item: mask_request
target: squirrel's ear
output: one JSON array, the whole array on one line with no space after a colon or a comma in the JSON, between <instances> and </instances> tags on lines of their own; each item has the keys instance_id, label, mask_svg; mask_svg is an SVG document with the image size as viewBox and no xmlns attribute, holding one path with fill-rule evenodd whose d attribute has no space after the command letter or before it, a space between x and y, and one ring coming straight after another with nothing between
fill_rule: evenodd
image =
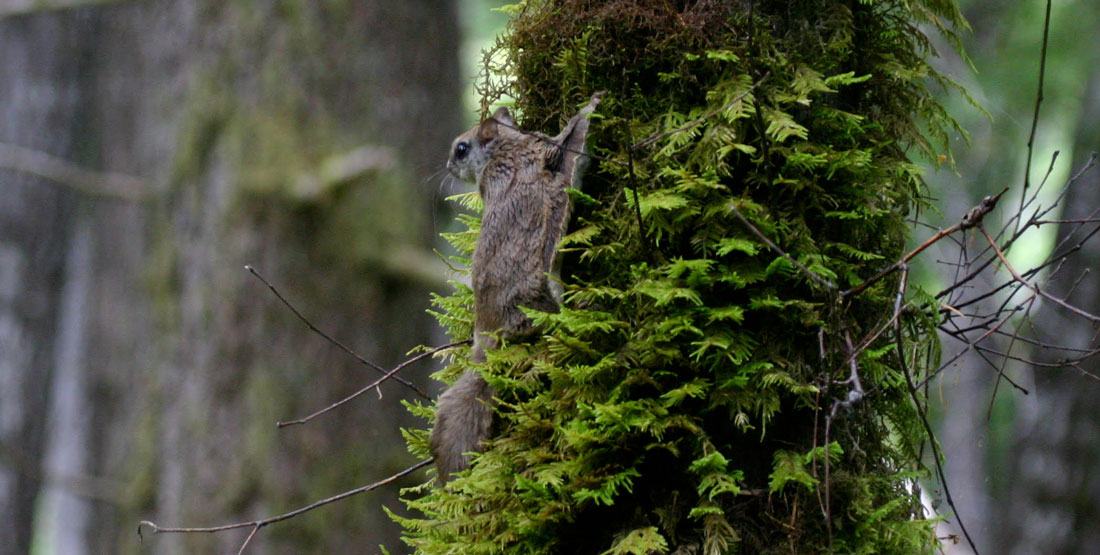
<instances>
[{"instance_id":1,"label":"squirrel's ear","mask_svg":"<svg viewBox=\"0 0 1100 555\"><path fill-rule=\"evenodd\" d=\"M515 127L515 122L507 107L500 107L494 112L492 117L498 122L510 127Z\"/></svg>"},{"instance_id":2,"label":"squirrel's ear","mask_svg":"<svg viewBox=\"0 0 1100 555\"><path fill-rule=\"evenodd\" d=\"M490 117L481 122L478 128L477 135L478 141L483 144L490 142L498 135L497 122L494 117Z\"/></svg>"},{"instance_id":3,"label":"squirrel's ear","mask_svg":"<svg viewBox=\"0 0 1100 555\"><path fill-rule=\"evenodd\" d=\"M501 107L496 110L491 117L483 121L479 126L477 135L479 142L484 144L496 138L499 134L498 125L503 125L509 127L515 127L515 123L507 108Z\"/></svg>"}]
</instances>

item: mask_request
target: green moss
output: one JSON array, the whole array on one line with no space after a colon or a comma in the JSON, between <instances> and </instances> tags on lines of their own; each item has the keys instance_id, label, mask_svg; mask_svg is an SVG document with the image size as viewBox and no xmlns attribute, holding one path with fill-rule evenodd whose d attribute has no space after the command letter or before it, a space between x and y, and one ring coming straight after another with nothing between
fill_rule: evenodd
<instances>
[{"instance_id":1,"label":"green moss","mask_svg":"<svg viewBox=\"0 0 1100 555\"><path fill-rule=\"evenodd\" d=\"M534 344L509 346L492 356L485 374L500 396L498 432L466 477L406 502L426 516L404 520L407 541L422 552L790 552L907 553L932 550L936 540L907 482L923 472L918 456L922 433L904 381L891 327L857 356L867 400L824 427L833 405L849 393L846 335L855 343L890 320L898 281L890 278L849 299L837 295L901 256L908 229L905 218L921 207L922 180L909 154L933 156L954 123L928 93L926 79L939 79L923 60L930 48L916 24L932 20L964 25L952 2L584 2L527 1L495 48L508 60L502 73L486 70L484 102L512 96L525 128L554 132L593 91L606 90L589 142L600 159L586 176L566 246L565 307L560 314L535 316L544 336ZM458 338L467 337L471 293L464 288L438 301L440 321ZM937 355L933 321L906 317L905 356L926 360ZM469 233L451 236L457 248L469 254L478 222L468 216ZM815 279L759 239L738 213L812 274ZM454 376L468 365L460 355L442 375ZM410 435L414 452L423 453L423 434ZM826 480L825 444L831 456Z\"/></svg>"}]
</instances>

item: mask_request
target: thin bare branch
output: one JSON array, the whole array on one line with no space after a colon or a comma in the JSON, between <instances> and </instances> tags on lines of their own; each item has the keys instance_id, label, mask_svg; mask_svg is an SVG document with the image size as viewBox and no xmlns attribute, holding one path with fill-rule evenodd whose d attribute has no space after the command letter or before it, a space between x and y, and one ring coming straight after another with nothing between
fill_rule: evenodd
<instances>
[{"instance_id":1,"label":"thin bare branch","mask_svg":"<svg viewBox=\"0 0 1100 555\"><path fill-rule=\"evenodd\" d=\"M972 348L986 338L994 333L1009 320L1003 318L992 328L987 331L980 337L976 340L972 342L967 342L966 346L947 361L941 364L936 370L929 373L917 383L916 388L919 389L927 384L944 370L960 358Z\"/></svg>"},{"instance_id":2,"label":"thin bare branch","mask_svg":"<svg viewBox=\"0 0 1100 555\"><path fill-rule=\"evenodd\" d=\"M920 384L915 384L904 354L903 339L904 332L899 319L895 321L895 339L899 362L908 387L911 399L928 437L938 477L944 491L945 497L954 514L960 529L974 553L979 554L978 550L967 530L952 497L941 462L939 447L932 428L928 420L926 411L917 394L920 388Z\"/></svg>"},{"instance_id":3,"label":"thin bare branch","mask_svg":"<svg viewBox=\"0 0 1100 555\"><path fill-rule=\"evenodd\" d=\"M985 330L989 329L989 326L1001 319L1001 311L989 316L983 317L981 322L965 328L948 329L941 325L939 329L945 333L954 336L965 336L966 333L977 330ZM949 320L953 323L955 321Z\"/></svg>"},{"instance_id":4,"label":"thin bare branch","mask_svg":"<svg viewBox=\"0 0 1100 555\"><path fill-rule=\"evenodd\" d=\"M1008 358L1002 358L1001 364L997 366L997 378L994 383L994 386L988 406L987 411L987 422L991 421L992 413L995 401L1002 379L1006 377L1004 371L1008 362ZM1006 352L1012 352L1013 347L1017 339L1020 335L1020 329L1028 319L1031 310L1034 305L1034 296L1027 303L1024 316L1018 321L1015 329L1010 337L1008 346L1006 348Z\"/></svg>"},{"instance_id":5,"label":"thin bare branch","mask_svg":"<svg viewBox=\"0 0 1100 555\"><path fill-rule=\"evenodd\" d=\"M250 265L246 265L245 269L267 286L278 299L300 320L312 331L354 358L360 363L386 375L386 370L380 366L367 360L339 341L333 338L318 328L300 312L269 282ZM394 377L395 380L413 391L422 398L431 399L426 393L410 382L399 377Z\"/></svg>"},{"instance_id":6,"label":"thin bare branch","mask_svg":"<svg viewBox=\"0 0 1100 555\"><path fill-rule=\"evenodd\" d=\"M818 275L811 271L784 251L775 243L768 238L755 226L745 218L732 202L728 208L738 219L744 225L758 238L762 241L772 250L790 262L805 275L815 282L830 290L836 290L837 286L832 281Z\"/></svg>"},{"instance_id":7,"label":"thin bare branch","mask_svg":"<svg viewBox=\"0 0 1100 555\"><path fill-rule=\"evenodd\" d=\"M995 195L987 196L977 205L971 208L959 223L940 231L899 260L874 276L855 287L841 293L841 298L858 295L871 285L904 266L916 256L941 239L957 231L968 229L981 222L985 215L994 209L999 199L1008 190L1007 188Z\"/></svg>"},{"instance_id":8,"label":"thin bare branch","mask_svg":"<svg viewBox=\"0 0 1100 555\"><path fill-rule=\"evenodd\" d=\"M377 482L338 494L315 502L311 504L280 515L261 520L229 524L211 527L178 527L174 528L162 527L151 521L145 520L139 522L137 531L140 538L143 542L143 527L147 527L152 530L154 534L169 533L215 533L228 530L246 528L253 528L237 553L242 553L247 545L259 529L271 524L292 518L315 509L391 483L411 473L432 463L434 459L427 459Z\"/></svg>"},{"instance_id":9,"label":"thin bare branch","mask_svg":"<svg viewBox=\"0 0 1100 555\"><path fill-rule=\"evenodd\" d=\"M1061 203L1069 189L1088 171L1097 164L1097 153L1092 153L1090 157L1066 183L1053 203L1046 210L1035 212L1026 225L1019 225L1009 240L1004 243L1004 248L1009 248L1027 231L1029 225L1042 218ZM1099 230L1100 225L1075 245L1063 251L1059 251L1063 246L1076 232L1083 224L1077 224L1077 228L1065 234L1052 250L1057 253L1048 258L1047 262L1029 271L1026 275L1037 273L1052 264L1054 260L1067 256L1080 249L1083 243ZM965 286L978 276L982 274L996 259L992 257L983 258L988 248L976 257L985 260L963 278L956 278L951 285L935 295L937 299L948 297L956 290ZM1020 212L1010 217L998 235L998 241L1006 229L1023 216ZM1089 216L1089 219L1100 214L1100 207ZM984 298L994 294L997 290L988 292L980 298ZM1038 187L1033 191L1032 200L1038 195ZM959 307L964 306L950 300L949 304ZM960 253L966 252L960 243ZM1058 154L1052 155L1052 163Z\"/></svg>"},{"instance_id":10,"label":"thin bare branch","mask_svg":"<svg viewBox=\"0 0 1100 555\"><path fill-rule=\"evenodd\" d=\"M1028 153L1025 168L1024 184L1023 188L1025 193L1030 185L1029 176L1033 151L1035 135L1039 120L1040 107L1044 97L1043 91L1045 78L1045 70L1047 58L1047 50L1049 35L1051 7L1051 0L1047 0L1042 38L1042 44L1040 54L1040 63L1037 94L1035 103L1032 123L1027 144L1027 149Z\"/></svg>"},{"instance_id":11,"label":"thin bare branch","mask_svg":"<svg viewBox=\"0 0 1100 555\"><path fill-rule=\"evenodd\" d=\"M445 344L419 354L403 362L391 370L385 373L382 377L352 394L326 407L300 419L276 423L279 428L295 425L304 424L315 418L339 407L375 388L409 365L441 351L458 346L470 343L472 341L468 339Z\"/></svg>"},{"instance_id":12,"label":"thin bare branch","mask_svg":"<svg viewBox=\"0 0 1100 555\"><path fill-rule=\"evenodd\" d=\"M1019 226L1009 240L1005 242L1003 248L1008 249L1033 225L1061 203L1069 189L1089 170L1097 163L1097 153L1092 153L1088 161L1068 180L1051 206L1032 215L1026 224ZM1060 250L1077 232L1086 222L1074 223L1075 227L1064 235L1051 251L1055 252L1043 263L1022 274L1028 279L1056 262L1080 250L1083 244L1100 230L1099 225L1075 244L1065 250ZM983 263L973 270L964 278L954 280L953 284L935 295L937 299L949 295L983 273L997 258L991 257L985 258L986 253L990 251L988 246L978 255L977 259L984 259ZM995 288L976 298L961 304L954 302L949 303L960 308L998 293L1003 288L1012 284L1014 280L1010 280L1000 287ZM998 242L1006 229L1021 218L1022 214L1018 213L1009 218L997 236ZM1027 202L1028 207L1037 196L1041 186L1033 191L1032 199ZM1100 214L1100 208L1096 208L1086 219L1091 219ZM1052 164L1057 155L1057 151L1052 157Z\"/></svg>"},{"instance_id":13,"label":"thin bare branch","mask_svg":"<svg viewBox=\"0 0 1100 555\"><path fill-rule=\"evenodd\" d=\"M997 366L987 355L990 350L980 345L975 345L975 353L992 368L997 368ZM1002 375L1003 379L1021 393L1025 395L1030 395L1029 391L1018 384L1007 375Z\"/></svg>"},{"instance_id":14,"label":"thin bare branch","mask_svg":"<svg viewBox=\"0 0 1100 555\"><path fill-rule=\"evenodd\" d=\"M1022 357L980 345L976 345L974 350L999 356L1031 366L1042 368L1052 369L1075 368L1087 377L1095 380L1100 381L1100 376L1091 373L1080 368L1081 363L1099 354L1100 350L1094 350L1083 356L1071 359L1065 358L1056 362L1045 362Z\"/></svg>"},{"instance_id":15,"label":"thin bare branch","mask_svg":"<svg viewBox=\"0 0 1100 555\"><path fill-rule=\"evenodd\" d=\"M1053 171L1057 160L1060 155L1060 151L1056 150L1052 154L1048 168L1038 187L1032 190L1029 197L1026 190L1021 193L1021 207L1005 221L997 235L998 242L1010 230L1018 232L1023 228L1020 224L1023 220L1026 211L1039 200L1039 196ZM1056 207L1067 191L1064 186L1061 192L1047 208L1043 209L1037 206L1029 219L1033 219L1044 216ZM1013 237L1018 237L1020 233L1015 233Z\"/></svg>"},{"instance_id":16,"label":"thin bare branch","mask_svg":"<svg viewBox=\"0 0 1100 555\"><path fill-rule=\"evenodd\" d=\"M1038 226L1052 224L1077 224L1096 223L1100 223L1100 218L1089 217L1091 218L1073 219L1049 219L1036 220L1034 223Z\"/></svg>"},{"instance_id":17,"label":"thin bare branch","mask_svg":"<svg viewBox=\"0 0 1100 555\"><path fill-rule=\"evenodd\" d=\"M1000 261L1013 277L1025 287L1032 290L1038 295L1095 324L1100 324L1100 316L1094 315L1068 303L1063 299L1055 297L1044 291L1039 287L1031 283L1018 274L1017 272L1007 260L1000 248L997 247L993 239L983 227L979 226L979 231L986 237Z\"/></svg>"},{"instance_id":18,"label":"thin bare branch","mask_svg":"<svg viewBox=\"0 0 1100 555\"><path fill-rule=\"evenodd\" d=\"M258 532L260 528L259 526L254 527L240 547L237 552L237 555L242 555L248 545L252 539Z\"/></svg>"},{"instance_id":19,"label":"thin bare branch","mask_svg":"<svg viewBox=\"0 0 1100 555\"><path fill-rule=\"evenodd\" d=\"M1069 353L1079 353L1092 354L1098 351L1095 349L1078 348L1065 345L1052 344L1036 340L1022 335L1017 337L1017 341L1036 347L1043 350L1063 351ZM1008 332L998 331L995 335L1009 336Z\"/></svg>"}]
</instances>

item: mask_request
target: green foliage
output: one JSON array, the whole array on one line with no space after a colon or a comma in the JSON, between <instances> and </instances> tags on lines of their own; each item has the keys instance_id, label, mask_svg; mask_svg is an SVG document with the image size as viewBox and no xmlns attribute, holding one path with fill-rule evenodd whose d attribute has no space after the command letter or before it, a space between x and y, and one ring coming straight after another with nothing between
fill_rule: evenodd
<instances>
[{"instance_id":1,"label":"green foliage","mask_svg":"<svg viewBox=\"0 0 1100 555\"><path fill-rule=\"evenodd\" d=\"M646 555L657 553L665 553L669 552L667 542L656 527L650 526L632 531L616 542L611 548L603 553L607 555L625 555L629 554Z\"/></svg>"},{"instance_id":2,"label":"green foliage","mask_svg":"<svg viewBox=\"0 0 1100 555\"><path fill-rule=\"evenodd\" d=\"M773 471L770 477L769 488L770 493L781 493L788 482L796 482L806 487L809 491L813 491L815 486L821 482L810 473L810 465L824 458L825 447L821 446L813 449L804 455L781 449L775 452L774 457ZM830 462L835 463L844 451L837 442L831 442L828 447Z\"/></svg>"},{"instance_id":3,"label":"green foliage","mask_svg":"<svg viewBox=\"0 0 1100 555\"><path fill-rule=\"evenodd\" d=\"M920 472L921 427L910 402L891 327L856 357L867 398L851 411L840 411L824 432L834 402L846 398L849 367L845 335L857 342L891 320L896 280L886 280L849 299L806 272L848 288L900 256L907 231L905 217L920 206L921 177L906 153L932 155L953 123L926 91L928 43L916 23L963 24L952 2L882 1L853 4L842 2L699 3L679 14L665 1L529 1L519 8L490 58L506 58L507 74L488 73L482 91L486 106L505 95L512 97L524 127L554 133L596 89L608 91L594 121L589 148L602 159L585 175L584 192L572 192L576 212L563 244L565 303L559 314L530 313L542 337L493 352L481 370L498 394L496 433L470 470L445 487L406 493L406 502L424 518L403 519L409 544L425 553L556 552L605 553L914 552L930 550L936 541L907 482ZM435 298L438 320L457 338L470 336L471 290L458 285L452 296ZM906 361L935 359L934 317L918 314L904 317ZM447 236L465 258L473 250L479 220L470 214L460 218L468 230ZM472 367L460 351L440 376L449 379ZM424 454L424 433L407 434L413 453ZM789 256L780 255L741 220L741 216Z\"/></svg>"}]
</instances>

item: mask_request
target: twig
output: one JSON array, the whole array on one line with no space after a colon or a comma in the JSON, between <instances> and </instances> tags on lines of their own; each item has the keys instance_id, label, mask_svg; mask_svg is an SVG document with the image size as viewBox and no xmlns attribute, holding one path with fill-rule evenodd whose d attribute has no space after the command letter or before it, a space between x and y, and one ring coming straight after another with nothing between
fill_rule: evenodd
<instances>
[{"instance_id":1,"label":"twig","mask_svg":"<svg viewBox=\"0 0 1100 555\"><path fill-rule=\"evenodd\" d=\"M1076 369L1086 377L1100 382L1100 376L1091 373L1080 368L1081 363L1099 354L1100 354L1100 349L1091 351L1086 355L1070 359L1064 358L1056 362L1044 362L1030 359L1004 352L988 347L976 345L974 349L980 353L989 353L1025 364L1039 368L1060 369L1071 367ZM1028 392L1024 390L1025 395Z\"/></svg>"},{"instance_id":2,"label":"twig","mask_svg":"<svg viewBox=\"0 0 1100 555\"><path fill-rule=\"evenodd\" d=\"M1007 323L1008 319L1002 319L997 322L996 326L986 331L983 335L973 342L967 342L966 346L947 361L941 364L935 371L931 372L917 383L917 389L919 389L927 384L935 377L983 340L998 331L1000 327Z\"/></svg>"},{"instance_id":3,"label":"twig","mask_svg":"<svg viewBox=\"0 0 1100 555\"><path fill-rule=\"evenodd\" d=\"M1013 277L1017 281L1024 287L1028 288L1038 295L1095 324L1100 324L1100 316L1094 315L1068 303L1063 299L1055 297L1044 291L1039 287L1022 278L1006 259L1001 249L997 247L993 239L983 227L979 226L979 231L986 237L1000 261Z\"/></svg>"},{"instance_id":4,"label":"twig","mask_svg":"<svg viewBox=\"0 0 1100 555\"><path fill-rule=\"evenodd\" d=\"M857 295L874 283L905 265L913 258L924 250L944 237L960 230L968 229L980 223L984 216L994 209L999 199L1009 189L1005 188L995 195L984 197L980 203L969 210L959 223L940 231L920 245L901 259L859 285L840 294L842 298Z\"/></svg>"},{"instance_id":5,"label":"twig","mask_svg":"<svg viewBox=\"0 0 1100 555\"><path fill-rule=\"evenodd\" d=\"M900 317L900 301L890 319L889 319L862 339L854 350L849 344L849 353L846 362L851 363L875 341L887 329L893 325L894 321ZM903 283L907 283L908 269L908 265L903 265L902 269L903 275ZM904 290L899 290L899 298L904 295Z\"/></svg>"},{"instance_id":6,"label":"twig","mask_svg":"<svg viewBox=\"0 0 1100 555\"><path fill-rule=\"evenodd\" d=\"M1096 353L1098 349L1088 349L1072 347L1067 345L1054 345L1021 336L1022 337L1018 337L1018 341L1043 349L1048 349L1067 352L1088 354L1090 356ZM1009 335L1005 332L995 332L999 335Z\"/></svg>"},{"instance_id":7,"label":"twig","mask_svg":"<svg viewBox=\"0 0 1100 555\"><path fill-rule=\"evenodd\" d=\"M1025 211L1038 201L1039 194L1044 187L1053 171L1056 161L1060 154L1060 151L1056 150L1052 153L1050 163L1046 172L1038 187L1034 190L1028 199L1026 191L1021 193L1021 202L1020 207L1016 213L1005 222L997 236L998 240L1014 226L1018 232L1021 228L1020 223L1023 219ZM1068 189L1064 187L1061 192L1051 205L1051 206L1041 211L1037 208L1032 214L1031 218L1032 220L1041 215L1045 215L1057 205L1065 194Z\"/></svg>"},{"instance_id":8,"label":"twig","mask_svg":"<svg viewBox=\"0 0 1100 555\"><path fill-rule=\"evenodd\" d=\"M354 358L360 363L386 375L385 369L367 360L339 341L333 338L318 328L302 314L269 282L250 265L246 265L245 269L267 286L282 303L312 331ZM424 399L431 399L426 393L413 384L399 377L394 377L396 381L407 387Z\"/></svg>"},{"instance_id":9,"label":"twig","mask_svg":"<svg viewBox=\"0 0 1100 555\"><path fill-rule=\"evenodd\" d=\"M1049 34L1051 9L1052 0L1047 0L1046 5L1043 35L1040 57L1040 65L1037 94L1035 103L1032 123L1027 144L1028 155L1026 160L1024 182L1024 193L1028 188L1030 183L1029 178L1035 135L1039 119L1040 107L1044 97L1043 93ZM1021 213L1024 195L1022 192L1021 197Z\"/></svg>"},{"instance_id":10,"label":"twig","mask_svg":"<svg viewBox=\"0 0 1100 555\"><path fill-rule=\"evenodd\" d=\"M1036 298L1043 297L1063 306L1085 318L1092 316L1061 300L1046 294L1041 285L1033 285L1028 280L1055 262L1060 263L1049 274L1047 280L1057 274L1064 259L1060 255L1052 256L1038 266L1020 274L1008 263L1003 254L1004 249L998 246L995 241L984 229L980 228L987 241L986 251L994 253L980 268L968 275L966 279L971 279L995 261L999 261L1013 275L1007 282L976 298L957 305L964 306L978 302L1008 287L1015 287L1013 293L1006 296L1000 307L993 312L988 321L963 329L950 330L941 326L941 330L967 345L964 349L920 383L925 383L972 348L993 367L998 370L999 378L1003 378L1015 387L1026 394L1026 390L1020 387L1003 374L1003 363L1009 359L1016 360L1035 366L1054 368L1075 366L1086 359L1098 354L1100 350L1079 349L1057 345L1049 345L1021 336L1018 328L1029 321L1028 314ZM1011 354L1012 344L1018 341L1027 343L1042 349L1051 349L1084 354L1080 357L1075 359L1064 359L1058 363L1042 363L1021 358ZM979 344L991 334L1000 334L1010 338L1009 351L1002 353ZM1026 314L1012 334L1000 331L1000 327L1004 325L1012 314L1020 310L1026 310ZM1006 306L1011 300L1016 291L1025 288L1032 291L1031 295L1012 308ZM988 329L981 337L972 341L964 334L975 329ZM1034 215L1014 236L1012 240L1029 227L1034 225L1038 218ZM987 352L1001 356L1003 360L1001 365L995 364L986 357ZM989 330L988 326L995 322L995 326ZM1080 176L1080 171L1072 180ZM1079 242L1074 249L1081 247ZM1003 316L1007 310L1009 316ZM1079 277L1074 286L1080 281Z\"/></svg>"},{"instance_id":11,"label":"twig","mask_svg":"<svg viewBox=\"0 0 1100 555\"><path fill-rule=\"evenodd\" d=\"M237 555L242 555L247 546L255 535L256 535L261 527L257 526L253 528L240 547L237 552Z\"/></svg>"},{"instance_id":12,"label":"twig","mask_svg":"<svg viewBox=\"0 0 1100 555\"><path fill-rule=\"evenodd\" d=\"M947 329L942 325L938 328L945 333L954 336L965 336L966 333L977 330L984 330L988 329L988 326L1000 320L1000 312L998 312L985 318L982 322L975 324L965 328L959 328L956 324L954 329ZM970 315L974 319L979 319L980 317L976 315ZM950 320L952 323L954 326L954 320ZM940 310L947 311L946 308Z\"/></svg>"},{"instance_id":13,"label":"twig","mask_svg":"<svg viewBox=\"0 0 1100 555\"><path fill-rule=\"evenodd\" d=\"M992 367L997 367L987 355L987 353L991 353L1000 354L1000 353L992 349L976 344L975 349L976 354ZM1029 391L1018 384L1007 375L1002 375L1003 379L1024 395L1030 395ZM1009 355L1004 358L1014 358Z\"/></svg>"},{"instance_id":14,"label":"twig","mask_svg":"<svg viewBox=\"0 0 1100 555\"><path fill-rule=\"evenodd\" d=\"M824 513L829 540L829 549L832 553L832 535L830 489L831 485L830 462L830 440L831 426L840 408L850 409L863 400L865 394L859 377L857 356L849 333L846 329L844 332L845 342L848 352L847 362L850 368L849 377L845 380L837 383L851 385L844 400L838 399L834 400L825 422L824 453L825 458L824 479ZM819 332L819 342L823 348L823 334ZM904 292L904 284L899 291L899 300ZM900 299L895 312L900 314ZM831 382L826 386L831 388Z\"/></svg>"},{"instance_id":15,"label":"twig","mask_svg":"<svg viewBox=\"0 0 1100 555\"><path fill-rule=\"evenodd\" d=\"M939 448L925 410L917 396L920 385L915 385L904 356L903 331L899 318L895 323L895 338L899 361L908 387L911 399L929 439L929 444L933 453L933 457L938 476L943 488L946 499L953 512L963 534L975 555L980 553L965 527L963 520L954 503L940 459Z\"/></svg>"},{"instance_id":16,"label":"twig","mask_svg":"<svg viewBox=\"0 0 1100 555\"><path fill-rule=\"evenodd\" d=\"M242 552L259 529L271 524L292 518L320 507L391 483L419 469L432 463L434 459L427 459L375 483L364 486L320 500L311 504L277 516L261 520L208 527L169 528L160 526L151 521L146 520L140 521L137 530L139 540L143 541L142 526L149 527L154 534L167 533L214 533L228 530L252 527L252 530L238 551L238 555Z\"/></svg>"},{"instance_id":17,"label":"twig","mask_svg":"<svg viewBox=\"0 0 1100 555\"><path fill-rule=\"evenodd\" d=\"M1065 251L1057 252L1078 230L1065 234L1052 250L1056 253L1049 257L1046 262L1028 271L1024 275L1033 275L1044 269L1056 260L1067 256L1080 249L1083 243L1100 230L1099 225L1092 232ZM1097 163L1097 154L1093 152L1089 159L1066 183L1054 203L1046 210L1041 213L1034 215L1030 221L1036 221L1059 204L1068 190L1072 186L1089 170ZM990 258L962 279L956 279L953 284L939 292L933 297L940 299L968 283L985 270L996 259ZM1005 284L963 304L950 303L959 308L993 295L1011 283L1010 281ZM1029 225L1024 225L1006 242L1006 246L1014 243L1026 230ZM1015 215L1005 224L1008 225L1021 216ZM1099 208L1092 215L1100 214Z\"/></svg>"},{"instance_id":18,"label":"twig","mask_svg":"<svg viewBox=\"0 0 1100 555\"><path fill-rule=\"evenodd\" d=\"M688 130L700 124L714 116L725 111L744 98L752 92L770 76L770 71L768 71L758 80L746 90L721 107L693 120L678 128L657 133L630 146L629 150L636 150L654 143L655 142L674 134Z\"/></svg>"},{"instance_id":19,"label":"twig","mask_svg":"<svg viewBox=\"0 0 1100 555\"><path fill-rule=\"evenodd\" d=\"M1100 218L1084 218L1080 219L1064 219L1036 220L1034 223L1038 226L1049 224L1075 224L1096 223L1100 223Z\"/></svg>"},{"instance_id":20,"label":"twig","mask_svg":"<svg viewBox=\"0 0 1100 555\"><path fill-rule=\"evenodd\" d=\"M300 419L283 422L277 422L277 427L281 428L293 425L304 424L317 417L343 405L350 401L375 388L388 379L395 376L395 374L409 365L432 355L438 352L461 345L470 343L471 339L467 339L446 344L432 349L415 356L403 362L391 370L385 373L381 378L350 395L332 404L327 407Z\"/></svg>"},{"instance_id":21,"label":"twig","mask_svg":"<svg viewBox=\"0 0 1100 555\"><path fill-rule=\"evenodd\" d=\"M846 346L849 352L848 361L850 369L850 374L848 378L841 383L852 386L845 400L834 405L833 413L835 414L837 408L850 408L862 401L864 394L858 371L858 353L854 349L849 331L845 330L844 335ZM904 287L900 287L899 298L904 294ZM895 314L900 314L900 303L899 301ZM903 276L907 275L907 268L903 270Z\"/></svg>"},{"instance_id":22,"label":"twig","mask_svg":"<svg viewBox=\"0 0 1100 555\"><path fill-rule=\"evenodd\" d=\"M947 329L941 325L938 329L946 335L965 344L971 344L965 333L967 331L973 331L977 329L988 329L988 325L994 322L1001 322L999 317L984 323L982 327L974 326L965 330L958 329L954 330ZM1034 340L1019 335L1018 330L1013 334L994 330L994 334L1006 336L1012 340L1030 344L1042 348L1049 348ZM974 347L977 354L993 368L999 367L986 356L986 352L997 354L1004 357L1000 352L975 344ZM1006 375L1000 376L1017 390L1026 395L1030 392ZM1012 310L1013 313L1022 307L1017 307Z\"/></svg>"},{"instance_id":23,"label":"twig","mask_svg":"<svg viewBox=\"0 0 1100 555\"><path fill-rule=\"evenodd\" d=\"M829 280L818 275L811 271L784 251L775 243L768 238L755 226L744 217L733 203L730 203L728 208L746 227L772 250L789 261L798 269L814 281L830 290L837 290L836 284Z\"/></svg>"},{"instance_id":24,"label":"twig","mask_svg":"<svg viewBox=\"0 0 1100 555\"><path fill-rule=\"evenodd\" d=\"M991 421L992 413L996 398L1002 378L1006 377L1004 373L1008 362L1007 357L1004 357L997 369L997 376L987 410L987 423ZM1016 329L1013 332L1006 347L1006 352L1011 352L1020 333L1020 329L1027 320L1031 310L1034 305L1034 296L1027 303L1027 307L1024 315L1017 323Z\"/></svg>"}]
</instances>

